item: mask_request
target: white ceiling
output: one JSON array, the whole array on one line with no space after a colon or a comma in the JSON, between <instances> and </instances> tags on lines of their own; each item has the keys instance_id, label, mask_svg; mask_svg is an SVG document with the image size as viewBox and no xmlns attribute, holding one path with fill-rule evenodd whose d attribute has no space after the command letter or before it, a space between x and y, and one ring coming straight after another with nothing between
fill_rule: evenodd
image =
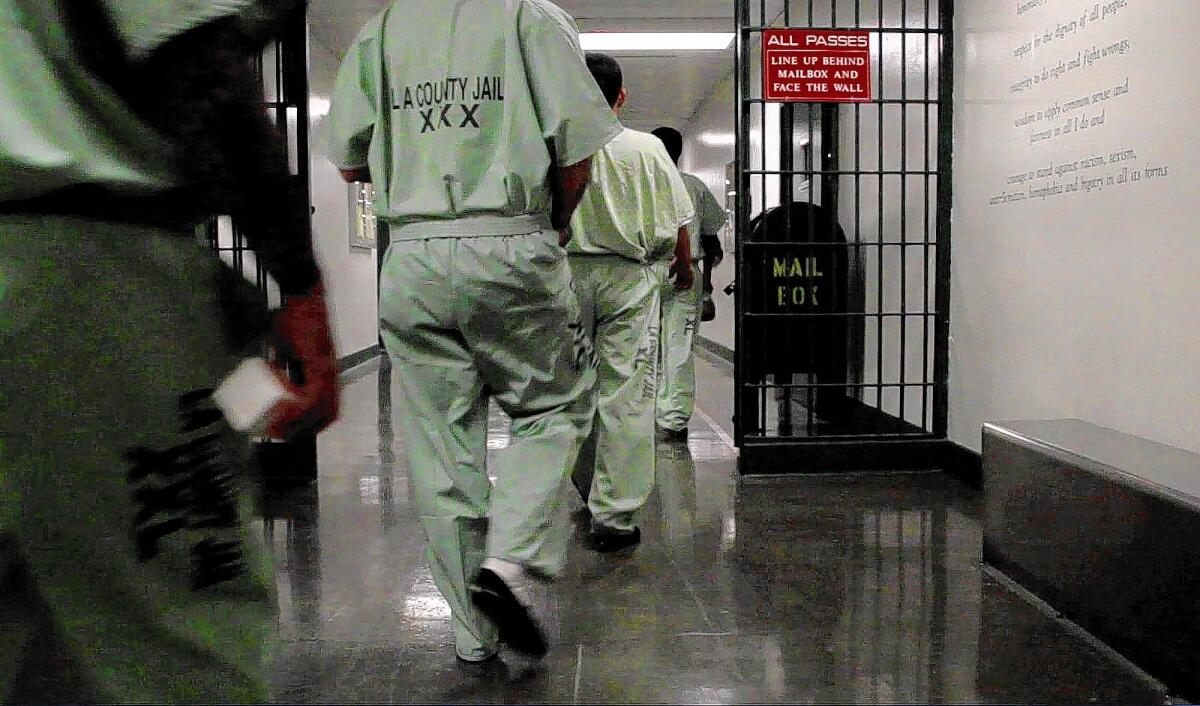
<instances>
[{"instance_id":1,"label":"white ceiling","mask_svg":"<svg viewBox=\"0 0 1200 706\"><path fill-rule=\"evenodd\" d=\"M715 84L733 70L733 54L732 49L723 52L629 53L616 54L625 71L630 101L621 117L625 124L636 129L648 130L663 124L684 128ZM559 0L559 4L576 18L582 31L733 31L733 0ZM360 28L387 4L388 0L310 0L311 40L340 58ZM314 86L327 83L327 77L314 76ZM314 60L314 72L319 69Z\"/></svg>"}]
</instances>

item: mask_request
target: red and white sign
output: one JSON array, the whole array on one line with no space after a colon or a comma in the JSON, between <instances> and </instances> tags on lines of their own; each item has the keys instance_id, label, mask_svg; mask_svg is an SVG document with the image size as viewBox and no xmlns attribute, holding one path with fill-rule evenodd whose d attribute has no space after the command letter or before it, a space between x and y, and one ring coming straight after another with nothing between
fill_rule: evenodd
<instances>
[{"instance_id":1,"label":"red and white sign","mask_svg":"<svg viewBox=\"0 0 1200 706\"><path fill-rule=\"evenodd\" d=\"M870 32L858 30L766 30L763 34L763 51L764 98L772 102L864 102L872 100Z\"/></svg>"}]
</instances>

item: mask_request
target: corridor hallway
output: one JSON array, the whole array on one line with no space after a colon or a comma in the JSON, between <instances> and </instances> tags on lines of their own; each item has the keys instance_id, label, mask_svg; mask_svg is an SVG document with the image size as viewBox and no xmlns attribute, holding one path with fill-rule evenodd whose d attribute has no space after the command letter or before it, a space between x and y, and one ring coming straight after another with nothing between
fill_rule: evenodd
<instances>
[{"instance_id":1,"label":"corridor hallway","mask_svg":"<svg viewBox=\"0 0 1200 706\"><path fill-rule=\"evenodd\" d=\"M277 701L296 703L751 703L896 702L1073 703L1164 703L1165 694L1130 668L1025 601L980 567L981 535L977 492L942 474L739 479L727 431L713 428L709 419L728 419L734 383L724 363L699 360L699 405L712 416L693 418L689 445L658 445L658 488L640 519L645 541L635 550L605 557L583 548L578 524L566 576L543 601L553 648L539 670L495 663L469 667L455 661L447 606L437 592L423 558L425 542L409 493L402 452L392 459L387 391L376 362L352 371L342 419L320 438L320 484L312 489L270 495L267 530L277 558L282 644L271 679ZM499 450L507 444L505 419L494 413L488 447Z\"/></svg>"}]
</instances>

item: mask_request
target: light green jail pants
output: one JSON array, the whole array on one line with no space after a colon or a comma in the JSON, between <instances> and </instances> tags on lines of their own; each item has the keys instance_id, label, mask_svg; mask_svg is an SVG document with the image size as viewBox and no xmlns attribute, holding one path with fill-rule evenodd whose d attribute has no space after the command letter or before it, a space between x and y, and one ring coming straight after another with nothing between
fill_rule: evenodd
<instances>
[{"instance_id":1,"label":"light green jail pants","mask_svg":"<svg viewBox=\"0 0 1200 706\"><path fill-rule=\"evenodd\" d=\"M396 241L391 245L383 265L380 309L383 337L402 391L394 403L397 422L407 455L411 486L429 542L428 556L435 583L452 608L457 650L466 659L486 656L496 645L496 629L470 602L468 586L487 556L519 564L536 573L556 577L563 568L569 531L563 490L568 469L575 463L593 415L587 391L595 381L593 351L580 326L578 303L573 295L565 250L558 246L556 232L499 237L447 237ZM489 396L512 418L512 444L497 457L494 489L488 479L486 438Z\"/></svg>"},{"instance_id":2,"label":"light green jail pants","mask_svg":"<svg viewBox=\"0 0 1200 706\"><path fill-rule=\"evenodd\" d=\"M655 421L661 292L667 273L667 264L644 265L616 256L580 256L570 258L575 287L582 307L584 326L594 344L599 364L595 390L596 410L592 431L572 475L576 487L585 490L594 526L623 531L633 530L635 513L647 502L654 485L655 451Z\"/></svg>"},{"instance_id":3,"label":"light green jail pants","mask_svg":"<svg viewBox=\"0 0 1200 706\"><path fill-rule=\"evenodd\" d=\"M662 292L660 367L657 410L657 425L666 430L681 431L687 428L694 411L695 389L695 348L703 299L703 278L698 264L693 264L695 286L688 290L676 290L671 282L664 284Z\"/></svg>"},{"instance_id":4,"label":"light green jail pants","mask_svg":"<svg viewBox=\"0 0 1200 706\"><path fill-rule=\"evenodd\" d=\"M275 633L274 580L244 482L249 459L244 441L230 430L208 396L238 362L220 296L229 284L215 257L188 237L137 227L63 218L0 217L0 532L10 536L21 566L0 592L0 702L7 687L14 702L258 702L266 699L264 653Z\"/></svg>"}]
</instances>

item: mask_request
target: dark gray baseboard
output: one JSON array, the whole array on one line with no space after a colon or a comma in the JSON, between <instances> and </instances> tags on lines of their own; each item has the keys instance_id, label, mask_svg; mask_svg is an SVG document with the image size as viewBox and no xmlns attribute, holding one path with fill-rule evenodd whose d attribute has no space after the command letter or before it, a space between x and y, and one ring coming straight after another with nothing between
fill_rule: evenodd
<instances>
[{"instance_id":1,"label":"dark gray baseboard","mask_svg":"<svg viewBox=\"0 0 1200 706\"><path fill-rule=\"evenodd\" d=\"M341 358L339 361L339 372L344 373L353 368L368 362L381 355L383 351L381 346L377 344L375 345Z\"/></svg>"},{"instance_id":2,"label":"dark gray baseboard","mask_svg":"<svg viewBox=\"0 0 1200 706\"><path fill-rule=\"evenodd\" d=\"M708 353L717 357L728 363L733 364L735 361L735 354L734 350L701 335L696 337L696 343L697 347Z\"/></svg>"},{"instance_id":3,"label":"dark gray baseboard","mask_svg":"<svg viewBox=\"0 0 1200 706\"><path fill-rule=\"evenodd\" d=\"M944 459L944 472L975 489L981 490L983 486L983 463L981 454L969 448L947 440L943 449Z\"/></svg>"}]
</instances>

